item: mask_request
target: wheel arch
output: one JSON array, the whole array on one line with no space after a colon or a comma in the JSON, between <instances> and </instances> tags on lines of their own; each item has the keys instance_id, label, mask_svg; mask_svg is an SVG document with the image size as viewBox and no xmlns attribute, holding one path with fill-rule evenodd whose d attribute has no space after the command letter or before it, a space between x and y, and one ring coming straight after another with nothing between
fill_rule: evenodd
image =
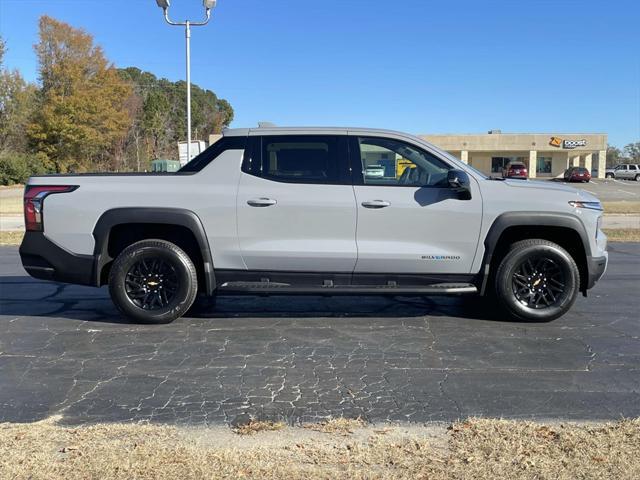
<instances>
[{"instance_id":1,"label":"wheel arch","mask_svg":"<svg viewBox=\"0 0 640 480\"><path fill-rule=\"evenodd\" d=\"M497 217L489 229L484 241L485 251L482 266L482 282L480 292L484 296L489 279L496 269L496 264L504 255L512 243L521 239L539 238L548 240L558 244L570 253L578 265L580 276L580 291L585 292L587 288L588 278L588 270L587 257L591 257L591 247L585 227L579 219L569 214L548 212L508 212Z\"/></svg>"},{"instance_id":2,"label":"wheel arch","mask_svg":"<svg viewBox=\"0 0 640 480\"><path fill-rule=\"evenodd\" d=\"M158 238L171 241L185 250L195 263L202 284L207 294L212 294L216 287L212 255L207 236L200 218L193 212L187 209L146 207L133 207L112 209L103 213L94 227L93 234L95 242L94 253L94 265L95 285L102 286L111 264L123 246L116 243L119 235L127 234L132 243L145 238Z\"/></svg>"}]
</instances>

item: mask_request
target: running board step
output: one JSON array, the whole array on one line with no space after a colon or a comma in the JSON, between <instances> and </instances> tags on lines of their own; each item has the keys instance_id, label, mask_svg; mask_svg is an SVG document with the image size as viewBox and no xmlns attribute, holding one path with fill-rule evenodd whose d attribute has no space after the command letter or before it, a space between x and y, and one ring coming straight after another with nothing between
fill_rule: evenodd
<instances>
[{"instance_id":1,"label":"running board step","mask_svg":"<svg viewBox=\"0 0 640 480\"><path fill-rule=\"evenodd\" d=\"M473 294L478 293L477 286L466 283L442 283L425 286L371 285L335 285L313 286L309 285L299 286L276 282L238 282L227 282L219 286L218 291L223 292L248 292L282 294L385 294L389 295L414 294L434 295L439 294Z\"/></svg>"}]
</instances>

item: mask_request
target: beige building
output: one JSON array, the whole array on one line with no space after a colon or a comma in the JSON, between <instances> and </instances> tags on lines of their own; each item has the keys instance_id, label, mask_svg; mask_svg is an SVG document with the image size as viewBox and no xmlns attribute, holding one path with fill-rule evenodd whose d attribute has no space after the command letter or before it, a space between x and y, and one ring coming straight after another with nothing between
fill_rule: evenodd
<instances>
[{"instance_id":1,"label":"beige building","mask_svg":"<svg viewBox=\"0 0 640 480\"><path fill-rule=\"evenodd\" d=\"M424 139L460 158L464 162L489 175L500 175L504 166L510 161L521 161L527 165L530 178L543 177L551 178L562 175L569 166L582 166L590 171L597 170L597 178L604 178L606 157L607 134L505 134L495 129L486 134L463 134L419 135Z\"/></svg>"}]
</instances>

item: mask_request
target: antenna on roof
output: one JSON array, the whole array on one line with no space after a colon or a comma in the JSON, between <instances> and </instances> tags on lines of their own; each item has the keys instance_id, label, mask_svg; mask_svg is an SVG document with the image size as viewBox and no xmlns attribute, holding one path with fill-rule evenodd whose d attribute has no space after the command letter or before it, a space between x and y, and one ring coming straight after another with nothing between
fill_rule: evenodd
<instances>
[{"instance_id":1,"label":"antenna on roof","mask_svg":"<svg viewBox=\"0 0 640 480\"><path fill-rule=\"evenodd\" d=\"M276 125L274 123L270 122L258 122L258 128L269 128L276 127Z\"/></svg>"}]
</instances>

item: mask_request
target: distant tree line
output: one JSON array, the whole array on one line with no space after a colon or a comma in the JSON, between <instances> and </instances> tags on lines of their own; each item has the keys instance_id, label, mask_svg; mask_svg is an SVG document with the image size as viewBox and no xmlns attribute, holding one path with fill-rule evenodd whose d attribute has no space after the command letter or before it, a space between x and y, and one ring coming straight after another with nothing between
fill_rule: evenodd
<instances>
[{"instance_id":1,"label":"distant tree line","mask_svg":"<svg viewBox=\"0 0 640 480\"><path fill-rule=\"evenodd\" d=\"M608 168L623 163L633 163L640 164L640 142L635 142L627 145L622 150L616 147L609 145L607 148L607 157L606 164Z\"/></svg>"},{"instance_id":2,"label":"distant tree line","mask_svg":"<svg viewBox=\"0 0 640 480\"><path fill-rule=\"evenodd\" d=\"M39 83L28 83L17 70L10 71L3 65L6 43L0 37L0 184L22 183L32 174L98 171L139 171L148 169L150 161L156 158L177 158L177 142L186 139L186 82L171 82L134 67L117 69L107 60L101 47L95 45L91 34L44 15L39 22L39 42L34 46L39 64ZM218 133L232 121L234 113L230 103L216 96L214 92L192 85L192 129L195 138L206 139L210 133Z\"/></svg>"}]
</instances>

